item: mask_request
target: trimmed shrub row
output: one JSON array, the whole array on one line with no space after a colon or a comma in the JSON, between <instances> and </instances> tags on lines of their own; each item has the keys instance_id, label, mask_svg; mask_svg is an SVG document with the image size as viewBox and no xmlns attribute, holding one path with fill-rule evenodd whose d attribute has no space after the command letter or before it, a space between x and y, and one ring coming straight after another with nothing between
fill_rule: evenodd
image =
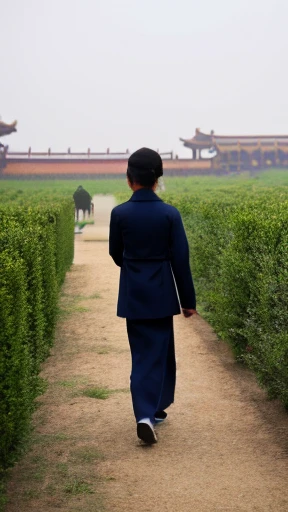
<instances>
[{"instance_id":1,"label":"trimmed shrub row","mask_svg":"<svg viewBox=\"0 0 288 512\"><path fill-rule=\"evenodd\" d=\"M13 461L16 449L28 430L34 400L39 392L39 372L41 363L47 355L52 344L57 315L57 304L59 291L65 275L73 260L74 242L74 207L71 200L62 201L53 205L40 207L25 207L9 206L0 208L0 328L0 472Z\"/></svg>"},{"instance_id":2,"label":"trimmed shrub row","mask_svg":"<svg viewBox=\"0 0 288 512\"><path fill-rule=\"evenodd\" d=\"M254 370L261 385L265 386L271 397L279 397L288 408L288 220L288 201L287 194L276 190L270 190L253 198L236 192L216 199L201 200L192 196L164 197L181 211L185 224L191 251L191 261L201 313L206 317L220 337L230 342L237 357Z\"/></svg>"}]
</instances>

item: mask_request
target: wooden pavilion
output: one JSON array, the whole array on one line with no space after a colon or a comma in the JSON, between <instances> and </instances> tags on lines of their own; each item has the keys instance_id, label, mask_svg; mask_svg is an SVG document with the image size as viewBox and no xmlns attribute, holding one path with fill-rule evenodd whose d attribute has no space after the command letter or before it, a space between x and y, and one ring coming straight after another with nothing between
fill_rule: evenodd
<instances>
[{"instance_id":1,"label":"wooden pavilion","mask_svg":"<svg viewBox=\"0 0 288 512\"><path fill-rule=\"evenodd\" d=\"M227 171L239 171L249 169L262 169L272 167L278 167L283 168L288 167L288 135L250 136L230 136L216 135L212 130L209 135L202 132L196 128L195 136L190 139L180 139L184 144L184 146L192 150L192 160L201 160L203 157L203 150L207 150L210 155L211 167L216 170Z\"/></svg>"}]
</instances>

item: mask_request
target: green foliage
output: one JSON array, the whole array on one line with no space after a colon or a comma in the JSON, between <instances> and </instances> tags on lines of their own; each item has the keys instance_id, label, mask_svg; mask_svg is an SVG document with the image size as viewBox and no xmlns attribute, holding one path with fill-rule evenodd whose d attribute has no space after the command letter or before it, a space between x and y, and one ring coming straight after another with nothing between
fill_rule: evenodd
<instances>
[{"instance_id":1,"label":"green foliage","mask_svg":"<svg viewBox=\"0 0 288 512\"><path fill-rule=\"evenodd\" d=\"M64 200L62 198L72 198L78 186L82 184L85 189L89 192L91 196L98 194L114 194L120 192L125 192L127 188L127 183L125 177L117 179L105 179L83 180L83 182L76 180L19 180L0 180L0 201L11 202L23 205L29 200L31 205L31 192L33 189L33 202L40 204L48 204L52 201Z\"/></svg>"},{"instance_id":2,"label":"green foliage","mask_svg":"<svg viewBox=\"0 0 288 512\"><path fill-rule=\"evenodd\" d=\"M65 485L64 490L67 494L77 495L82 494L94 494L95 491L92 488L91 484L81 479L75 478L69 482Z\"/></svg>"},{"instance_id":3,"label":"green foliage","mask_svg":"<svg viewBox=\"0 0 288 512\"><path fill-rule=\"evenodd\" d=\"M284 188L280 189L275 188L259 190L254 194L241 189L230 189L230 194L219 194L216 200L208 196L206 200L193 195L166 196L166 200L180 209L183 216L191 250L191 264L201 311L222 338L230 342L238 358L244 361L255 371L260 383L265 386L271 397L279 397L283 402L288 407L288 271L288 193Z\"/></svg>"},{"instance_id":4,"label":"green foliage","mask_svg":"<svg viewBox=\"0 0 288 512\"><path fill-rule=\"evenodd\" d=\"M81 221L75 222L75 226L77 226L79 230L83 229L86 225L92 225L94 224L94 220L83 220L85 221Z\"/></svg>"},{"instance_id":5,"label":"green foliage","mask_svg":"<svg viewBox=\"0 0 288 512\"><path fill-rule=\"evenodd\" d=\"M106 388L88 388L83 391L83 395L88 396L86 397L104 400L110 397L110 396L113 392L113 391Z\"/></svg>"},{"instance_id":6,"label":"green foliage","mask_svg":"<svg viewBox=\"0 0 288 512\"><path fill-rule=\"evenodd\" d=\"M131 190L128 189L127 182L125 177L114 179L106 179L78 180L0 180L0 204L10 202L21 206L29 202L31 205L33 197L33 202L39 204L50 204L51 200L54 201L63 200L64 197L71 198L79 185L83 185L85 189L89 192L91 196L98 194L109 194L122 196L123 200L127 200L131 195ZM164 182L167 193L188 194L192 194L199 197L215 196L215 193L225 195L232 189L238 189L245 193L253 194L264 188L277 186L282 188L288 186L288 171L275 169L251 174L248 172L219 176L166 177L164 171ZM161 192L161 196L166 194Z\"/></svg>"},{"instance_id":7,"label":"green foliage","mask_svg":"<svg viewBox=\"0 0 288 512\"><path fill-rule=\"evenodd\" d=\"M31 207L27 204L20 206L8 204L0 207L0 321L1 325L0 334L0 473L13 461L18 447L28 430L34 400L41 388L38 375L41 363L47 355L52 344L57 316L57 306L59 291L65 275L73 260L74 226L74 210L72 201L65 199L55 204Z\"/></svg>"}]
</instances>

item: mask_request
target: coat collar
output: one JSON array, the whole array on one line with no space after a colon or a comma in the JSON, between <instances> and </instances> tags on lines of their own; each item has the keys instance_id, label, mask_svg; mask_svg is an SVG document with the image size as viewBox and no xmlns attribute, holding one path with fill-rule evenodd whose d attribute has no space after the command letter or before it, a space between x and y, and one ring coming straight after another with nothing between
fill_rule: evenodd
<instances>
[{"instance_id":1,"label":"coat collar","mask_svg":"<svg viewBox=\"0 0 288 512\"><path fill-rule=\"evenodd\" d=\"M130 201L162 201L153 191L153 190L145 188L143 188L134 192L130 199Z\"/></svg>"}]
</instances>

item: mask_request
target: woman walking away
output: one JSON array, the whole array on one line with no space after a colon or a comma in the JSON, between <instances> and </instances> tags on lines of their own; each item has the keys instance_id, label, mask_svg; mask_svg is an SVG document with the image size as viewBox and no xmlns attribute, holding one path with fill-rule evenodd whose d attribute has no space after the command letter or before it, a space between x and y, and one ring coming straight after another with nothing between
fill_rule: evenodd
<instances>
[{"instance_id":1,"label":"woman walking away","mask_svg":"<svg viewBox=\"0 0 288 512\"><path fill-rule=\"evenodd\" d=\"M132 401L137 424L137 436L147 444L157 443L157 438L153 426L167 417L165 410L173 403L176 378L176 370L173 327L173 316L180 313L179 299L185 318L197 313L195 292L189 264L189 248L181 217L177 209L164 203L155 193L158 178L163 175L162 159L159 154L150 149L142 148L131 155L128 161L127 180L133 194L129 201L114 208L111 213L109 251L115 263L121 268L117 315L126 319L128 335L132 359L131 386Z\"/></svg>"}]
</instances>

